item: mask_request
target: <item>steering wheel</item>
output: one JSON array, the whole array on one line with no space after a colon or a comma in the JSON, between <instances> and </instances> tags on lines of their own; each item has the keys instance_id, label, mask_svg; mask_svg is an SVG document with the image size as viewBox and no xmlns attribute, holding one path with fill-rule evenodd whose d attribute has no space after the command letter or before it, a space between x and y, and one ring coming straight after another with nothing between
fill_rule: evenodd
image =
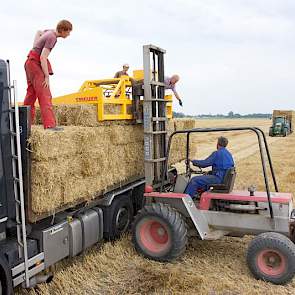
<instances>
[{"instance_id":1,"label":"steering wheel","mask_svg":"<svg viewBox=\"0 0 295 295\"><path fill-rule=\"evenodd\" d=\"M205 174L201 167L194 165L191 160L187 160L189 161L187 165L188 169L187 173L188 172L190 174L194 174L203 175ZM193 166L197 168L194 169L192 168L190 164L192 163Z\"/></svg>"}]
</instances>

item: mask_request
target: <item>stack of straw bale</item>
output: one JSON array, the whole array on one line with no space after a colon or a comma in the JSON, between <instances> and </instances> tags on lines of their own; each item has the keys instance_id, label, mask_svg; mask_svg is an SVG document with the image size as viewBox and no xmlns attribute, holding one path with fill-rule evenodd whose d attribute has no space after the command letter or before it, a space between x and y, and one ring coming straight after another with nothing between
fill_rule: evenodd
<instances>
[{"instance_id":1,"label":"stack of straw bale","mask_svg":"<svg viewBox=\"0 0 295 295\"><path fill-rule=\"evenodd\" d=\"M32 127L32 133L30 139L30 148L32 152L31 191L31 219L37 220L42 216L52 214L81 202L88 201L114 187L122 185L133 179L139 178L144 175L143 130L143 126L127 121L116 121L98 122L96 108L90 104L86 106L63 106L55 107L56 118L60 125L64 125L64 131L60 132L45 131L42 126L36 125ZM185 157L185 137L181 135L174 139L170 161L172 163L181 162ZM168 127L168 134L176 130L195 128L195 120L169 120Z\"/></svg>"},{"instance_id":2,"label":"stack of straw bale","mask_svg":"<svg viewBox=\"0 0 295 295\"><path fill-rule=\"evenodd\" d=\"M97 121L97 106L90 104L86 104L84 105L57 105L53 106L54 111L56 119L58 125L69 126L75 126L94 127L104 125L108 122L112 121L102 122ZM104 114L120 114L120 105L116 105L106 104L104 107ZM36 112L35 124L42 124L40 111L37 107ZM131 106L127 106L127 113L131 114ZM116 122L119 124L125 124L126 121L122 120ZM126 123L130 124L129 119Z\"/></svg>"}]
</instances>

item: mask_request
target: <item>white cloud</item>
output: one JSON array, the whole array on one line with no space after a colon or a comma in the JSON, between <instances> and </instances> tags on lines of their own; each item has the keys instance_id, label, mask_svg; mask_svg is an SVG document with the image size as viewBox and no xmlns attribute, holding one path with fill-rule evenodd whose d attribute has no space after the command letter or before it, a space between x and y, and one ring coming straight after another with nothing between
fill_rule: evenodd
<instances>
[{"instance_id":1,"label":"white cloud","mask_svg":"<svg viewBox=\"0 0 295 295\"><path fill-rule=\"evenodd\" d=\"M58 20L66 18L73 22L74 30L68 39L59 41L50 56L55 72L51 80L52 91L55 96L76 91L85 79L97 79L111 76L127 61L133 69L142 68L142 44L153 43L167 49L166 64L166 74L179 73L182 78L177 87L184 101L184 109L179 108L175 103L175 110L192 114L208 112L215 113L226 113L231 110L241 113L256 112L269 112L274 108L295 108L293 80L295 64L294 53L294 35L295 27L294 14L295 2L290 0L208 0L204 1L198 0L111 1L93 0L77 1L42 1L32 0L2 2L0 16L2 25L1 34L2 40L0 57L11 60L13 77L18 80L20 100L24 98L26 85L23 67L26 55L30 49L36 29L54 27Z\"/></svg>"}]
</instances>

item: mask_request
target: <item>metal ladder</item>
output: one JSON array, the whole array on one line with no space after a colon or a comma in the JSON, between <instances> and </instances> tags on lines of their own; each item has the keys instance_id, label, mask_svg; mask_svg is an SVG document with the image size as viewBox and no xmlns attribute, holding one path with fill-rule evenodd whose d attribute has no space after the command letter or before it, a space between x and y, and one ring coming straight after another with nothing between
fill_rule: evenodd
<instances>
[{"instance_id":1,"label":"metal ladder","mask_svg":"<svg viewBox=\"0 0 295 295\"><path fill-rule=\"evenodd\" d=\"M29 287L29 273L28 253L27 244L26 221L25 213L24 194L23 183L22 162L21 151L20 136L19 113L19 108L16 99L17 96L16 89L17 91L16 82L14 79L12 87L10 84L10 81L8 81L9 89L9 116L10 124L11 142L12 162L12 166L14 187L14 191L16 214L16 220L17 236L19 256L20 259L23 259L24 263L24 278L26 287ZM11 90L13 90L13 101L12 99ZM8 72L9 70L9 64L8 66ZM10 77L10 74L7 75Z\"/></svg>"},{"instance_id":2,"label":"metal ladder","mask_svg":"<svg viewBox=\"0 0 295 295\"><path fill-rule=\"evenodd\" d=\"M144 147L145 169L145 174L146 184L151 185L155 188L159 187L161 183L161 179L164 169L166 148L167 144L167 127L166 106L167 100L165 100L164 67L164 55L166 51L153 45L145 45L143 48L144 82L143 118L144 128Z\"/></svg>"}]
</instances>

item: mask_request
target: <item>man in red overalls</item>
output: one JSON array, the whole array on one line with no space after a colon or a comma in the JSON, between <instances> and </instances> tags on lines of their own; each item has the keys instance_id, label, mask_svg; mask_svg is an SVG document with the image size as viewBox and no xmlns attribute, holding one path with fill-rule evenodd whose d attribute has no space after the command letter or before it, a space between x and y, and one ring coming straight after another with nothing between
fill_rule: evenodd
<instances>
[{"instance_id":1,"label":"man in red overalls","mask_svg":"<svg viewBox=\"0 0 295 295\"><path fill-rule=\"evenodd\" d=\"M39 102L44 129L56 131L60 131L64 128L57 127L51 101L52 97L49 84L49 75L53 74L48 57L52 49L55 45L58 37L67 38L72 30L72 24L66 20L61 20L58 24L55 30L38 31L35 37L33 47L28 56L25 66L28 87L27 88L27 93L24 101L24 105L29 105L31 108L31 118L33 123L35 115L35 107L34 105L37 98Z\"/></svg>"}]
</instances>

